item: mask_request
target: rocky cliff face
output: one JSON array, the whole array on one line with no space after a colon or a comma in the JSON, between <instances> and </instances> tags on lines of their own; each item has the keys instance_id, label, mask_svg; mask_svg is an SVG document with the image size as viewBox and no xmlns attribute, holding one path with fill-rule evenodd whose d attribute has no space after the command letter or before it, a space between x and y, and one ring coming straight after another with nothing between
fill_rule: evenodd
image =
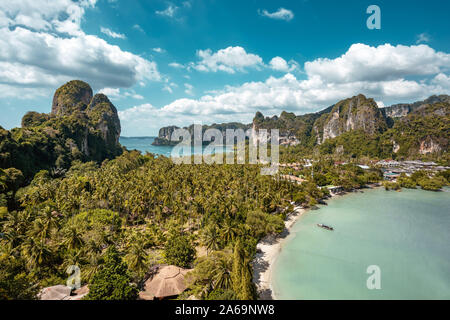
<instances>
[{"instance_id":1,"label":"rocky cliff face","mask_svg":"<svg viewBox=\"0 0 450 320\"><path fill-rule=\"evenodd\" d=\"M363 95L360 95L344 100L337 103L328 114L323 114L314 124L314 129L313 129L317 136L317 143L319 144L328 139L334 138L346 132L354 130L361 130L369 134L374 134L386 130L387 126L385 119L383 116L376 103L373 99L368 99Z\"/></svg>"},{"instance_id":2,"label":"rocky cliff face","mask_svg":"<svg viewBox=\"0 0 450 320\"><path fill-rule=\"evenodd\" d=\"M403 117L407 116L411 111L411 106L408 104L399 104L392 106L383 108L381 110L385 116L386 117L396 118Z\"/></svg>"},{"instance_id":3,"label":"rocky cliff face","mask_svg":"<svg viewBox=\"0 0 450 320\"><path fill-rule=\"evenodd\" d=\"M215 129L219 130L222 134L224 143L226 142L226 129L243 129L244 131L250 128L250 125L241 124L232 122L233 123L229 123L206 125L202 126L202 136L205 131L209 129ZM179 143L176 141L171 141L172 134L175 130L180 128L176 126L167 126L169 127L164 127L159 130L158 137L154 139L153 145L175 145ZM191 135L191 141L194 141L193 133L194 135L194 125L190 125L189 127L184 127L184 129L188 130ZM207 141L202 144L208 144L211 143Z\"/></svg>"},{"instance_id":4,"label":"rocky cliff face","mask_svg":"<svg viewBox=\"0 0 450 320\"><path fill-rule=\"evenodd\" d=\"M92 99L93 93L92 89L87 83L78 80L74 80L69 82L57 89L54 95L53 100L51 114L58 116L65 116L73 114L73 112L78 111L84 111L90 103Z\"/></svg>"},{"instance_id":5,"label":"rocky cliff face","mask_svg":"<svg viewBox=\"0 0 450 320\"><path fill-rule=\"evenodd\" d=\"M95 150L100 158L104 155L111 157L120 152L121 146L120 148L119 139L121 130L120 121L118 117L117 109L115 107L104 94L96 94L92 99L86 111L89 121L91 125L90 129L90 133L97 136L99 150ZM88 150L89 148L89 140L88 142Z\"/></svg>"},{"instance_id":6,"label":"rocky cliff face","mask_svg":"<svg viewBox=\"0 0 450 320\"><path fill-rule=\"evenodd\" d=\"M8 143L0 143L0 166L5 168L12 167L20 169L28 179L40 169L64 169L69 167L74 160L89 161L102 161L108 158L113 158L122 153L122 148L119 143L119 138L121 130L120 123L116 108L103 93L93 96L91 87L87 83L77 80L69 82L57 89L54 95L51 114L43 114L29 111L22 119L22 128L13 129L6 135Z\"/></svg>"},{"instance_id":7,"label":"rocky cliff face","mask_svg":"<svg viewBox=\"0 0 450 320\"><path fill-rule=\"evenodd\" d=\"M306 152L311 152L315 150L326 153L341 153L379 157L392 157L405 158L414 157L420 154L437 154L447 152L450 139L449 117L450 103L450 96L446 95L432 96L425 100L409 104L400 104L385 108L379 108L376 102L360 94L351 98L343 100L319 112L301 115L297 115L287 112L282 112L279 116L265 117L261 112L257 112L251 125L241 125L247 129L253 127L257 132L261 129L279 129L280 144L291 145L300 145L300 149ZM161 128L159 136L162 143L167 143L173 130L174 126ZM227 127L236 127L236 122L214 126L222 130ZM187 128L192 132L192 126Z\"/></svg>"},{"instance_id":8,"label":"rocky cliff face","mask_svg":"<svg viewBox=\"0 0 450 320\"><path fill-rule=\"evenodd\" d=\"M434 95L422 101L415 102L410 104L398 104L383 108L381 110L384 116L388 118L398 118L405 117L409 114L422 107L436 103L441 102L445 102L450 103L450 95Z\"/></svg>"},{"instance_id":9,"label":"rocky cliff face","mask_svg":"<svg viewBox=\"0 0 450 320\"><path fill-rule=\"evenodd\" d=\"M432 139L433 138L428 137L420 142L419 153L423 155L428 154L437 153L441 152L442 148L439 144Z\"/></svg>"},{"instance_id":10,"label":"rocky cliff face","mask_svg":"<svg viewBox=\"0 0 450 320\"><path fill-rule=\"evenodd\" d=\"M164 127L159 130L158 138L163 139L170 140L173 132L177 129L179 129L179 127L175 126L167 126L169 127Z\"/></svg>"},{"instance_id":11,"label":"rocky cliff face","mask_svg":"<svg viewBox=\"0 0 450 320\"><path fill-rule=\"evenodd\" d=\"M58 117L56 118L75 117L82 121L82 129L75 133L77 146L85 156L95 160L100 161L106 158L112 158L121 153L121 147L119 143L119 139L121 130L120 122L116 108L104 94L96 94L94 97L92 89L86 82L75 80L67 83L57 89L54 96L51 115Z\"/></svg>"}]
</instances>

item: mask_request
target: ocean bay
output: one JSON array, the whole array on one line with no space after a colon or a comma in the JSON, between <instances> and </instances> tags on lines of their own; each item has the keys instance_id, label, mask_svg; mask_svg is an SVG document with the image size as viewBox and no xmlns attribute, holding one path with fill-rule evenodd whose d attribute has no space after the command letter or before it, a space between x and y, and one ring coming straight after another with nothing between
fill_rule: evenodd
<instances>
[{"instance_id":1,"label":"ocean bay","mask_svg":"<svg viewBox=\"0 0 450 320\"><path fill-rule=\"evenodd\" d=\"M276 298L281 299L448 299L450 295L450 254L448 229L450 229L450 194L448 188L441 192L430 192L404 189L400 192L388 192L380 189L366 191L362 194L350 194L331 200L328 205L305 213L293 227L290 235L283 244L283 248L275 263L272 278L272 287ZM381 271L381 290L369 290L366 286L367 278L371 275L366 272L370 265L379 266ZM325 223L333 226L335 231L329 231L316 227L317 223Z\"/></svg>"}]
</instances>

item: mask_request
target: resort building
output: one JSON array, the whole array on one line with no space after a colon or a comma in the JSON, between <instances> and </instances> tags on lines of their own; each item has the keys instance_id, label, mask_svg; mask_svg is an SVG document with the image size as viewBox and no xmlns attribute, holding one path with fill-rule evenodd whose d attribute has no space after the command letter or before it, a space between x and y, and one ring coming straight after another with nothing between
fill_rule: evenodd
<instances>
[{"instance_id":1,"label":"resort building","mask_svg":"<svg viewBox=\"0 0 450 320\"><path fill-rule=\"evenodd\" d=\"M144 285L144 291L139 292L139 298L143 300L151 300L160 299L175 298L187 289L185 278L187 273L192 270L182 268L172 265L167 266L161 266L156 273L156 274L147 280Z\"/></svg>"}]
</instances>

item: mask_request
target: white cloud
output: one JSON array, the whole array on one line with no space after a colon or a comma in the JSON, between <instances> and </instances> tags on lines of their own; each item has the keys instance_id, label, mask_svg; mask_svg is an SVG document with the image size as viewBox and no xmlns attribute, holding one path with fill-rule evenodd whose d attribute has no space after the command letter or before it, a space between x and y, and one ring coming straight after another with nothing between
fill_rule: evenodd
<instances>
[{"instance_id":1,"label":"white cloud","mask_svg":"<svg viewBox=\"0 0 450 320\"><path fill-rule=\"evenodd\" d=\"M137 94L132 94L127 92L125 95L128 96L132 97L134 99L138 100L142 100L145 98L141 95Z\"/></svg>"},{"instance_id":2,"label":"white cloud","mask_svg":"<svg viewBox=\"0 0 450 320\"><path fill-rule=\"evenodd\" d=\"M136 25L133 25L133 29L135 29L143 33L145 33L144 29L138 24L134 24Z\"/></svg>"},{"instance_id":3,"label":"white cloud","mask_svg":"<svg viewBox=\"0 0 450 320\"><path fill-rule=\"evenodd\" d=\"M279 57L274 57L270 62L270 67L275 70L280 71L288 72L289 70L289 66L285 60L283 58Z\"/></svg>"},{"instance_id":4,"label":"white cloud","mask_svg":"<svg viewBox=\"0 0 450 320\"><path fill-rule=\"evenodd\" d=\"M101 27L100 29L102 33L106 34L108 36L113 38L126 39L126 36L123 34L118 33L114 32L111 30L107 28Z\"/></svg>"},{"instance_id":5,"label":"white cloud","mask_svg":"<svg viewBox=\"0 0 450 320\"><path fill-rule=\"evenodd\" d=\"M273 19L289 21L293 19L294 17L294 15L292 11L284 8L279 8L278 10L272 13L271 13L264 9L265 10L258 10L258 13L262 16L264 16Z\"/></svg>"},{"instance_id":6,"label":"white cloud","mask_svg":"<svg viewBox=\"0 0 450 320\"><path fill-rule=\"evenodd\" d=\"M174 17L175 14L178 9L178 7L171 4L164 10L158 11L155 12L155 13L162 16L170 17L170 18Z\"/></svg>"},{"instance_id":7,"label":"white cloud","mask_svg":"<svg viewBox=\"0 0 450 320\"><path fill-rule=\"evenodd\" d=\"M277 57L272 58L268 66L274 70L284 72L291 72L297 69L298 68L298 64L296 61L292 60L288 62L282 58L277 56Z\"/></svg>"},{"instance_id":8,"label":"white cloud","mask_svg":"<svg viewBox=\"0 0 450 320\"><path fill-rule=\"evenodd\" d=\"M173 62L168 64L170 67L181 69L186 67L185 66L181 64L176 62Z\"/></svg>"},{"instance_id":9,"label":"white cloud","mask_svg":"<svg viewBox=\"0 0 450 320\"><path fill-rule=\"evenodd\" d=\"M447 88L447 91L450 90L450 76L447 75L442 73L437 74L432 80L432 83L439 87L446 88Z\"/></svg>"},{"instance_id":10,"label":"white cloud","mask_svg":"<svg viewBox=\"0 0 450 320\"><path fill-rule=\"evenodd\" d=\"M359 43L352 45L346 53L340 57L335 59L322 58L309 62L305 62L305 70L310 78L318 76L325 81L330 82L375 81L382 81L416 75L429 75L438 73L442 70L448 70L450 67L450 54L438 52L426 45L410 46L399 45L395 46L388 44L373 47Z\"/></svg>"},{"instance_id":11,"label":"white cloud","mask_svg":"<svg viewBox=\"0 0 450 320\"><path fill-rule=\"evenodd\" d=\"M97 0L81 0L79 1L65 0L41 1L29 0L17 0L13 1L1 1L0 4L0 27L10 27L21 26L29 28L36 31L54 31L60 33L65 33L71 35L79 35L83 33L80 27L81 20L84 14L86 8L90 8L95 6Z\"/></svg>"},{"instance_id":12,"label":"white cloud","mask_svg":"<svg viewBox=\"0 0 450 320\"><path fill-rule=\"evenodd\" d=\"M166 83L163 88L163 89L161 90L166 91L171 94L173 93L173 89L179 86L176 83L172 82L171 82L167 79L166 78Z\"/></svg>"},{"instance_id":13,"label":"white cloud","mask_svg":"<svg viewBox=\"0 0 450 320\"><path fill-rule=\"evenodd\" d=\"M159 53L163 53L166 51L163 49L158 47L156 48L151 49L155 52Z\"/></svg>"},{"instance_id":14,"label":"white cloud","mask_svg":"<svg viewBox=\"0 0 450 320\"><path fill-rule=\"evenodd\" d=\"M422 33L418 35L417 36L416 44L425 43L429 42L430 40L430 36L426 33Z\"/></svg>"},{"instance_id":15,"label":"white cloud","mask_svg":"<svg viewBox=\"0 0 450 320\"><path fill-rule=\"evenodd\" d=\"M421 83L402 79L378 82L362 81L347 83L325 83L319 78L300 80L293 75L289 73L280 78L270 77L265 82L249 82L237 87L228 87L224 90L211 95L206 95L197 100L189 99L179 99L163 107L160 111L182 115L206 115L210 116L221 115L230 115L229 120L240 118L240 114L253 114L258 110L262 110L269 114L279 113L283 110L288 110L300 112L311 112L330 105L342 99L361 93L374 98L378 101L398 99L411 99L424 97L436 93L448 92L450 88L447 83L448 77L440 76L439 81L440 85L432 83Z\"/></svg>"},{"instance_id":16,"label":"white cloud","mask_svg":"<svg viewBox=\"0 0 450 320\"><path fill-rule=\"evenodd\" d=\"M378 108L382 108L386 107L386 106L383 101L376 101Z\"/></svg>"},{"instance_id":17,"label":"white cloud","mask_svg":"<svg viewBox=\"0 0 450 320\"><path fill-rule=\"evenodd\" d=\"M145 117L148 108L138 106L121 112L121 119L126 127L136 126L136 121L144 127L153 126L155 121L159 127L171 124L183 126L200 121L205 123L235 121L250 122L257 110L267 115L279 114L283 109L297 113L315 112L333 104L340 100L362 93L375 99L380 107L393 103L418 101L434 94L450 94L450 75L444 71L450 68L447 53L437 52L427 46L411 47L400 46L394 47L387 45L379 47L372 47L361 45L354 45L340 58L332 60L328 59L318 59L305 63L306 79L299 79L289 72L281 77L269 77L266 81L248 82L238 86L228 86L220 91L211 91L198 99L178 99L160 108L151 116ZM355 46L361 46L364 59L371 61L371 65L358 64L352 59ZM383 57L378 57L377 64L372 60L377 58L370 55L375 53L382 55L387 48L396 64L390 63ZM367 71L375 70L377 67L383 70L374 75ZM405 79L404 74L415 78L413 80ZM361 72L356 66L366 69ZM339 70L345 70L348 74Z\"/></svg>"},{"instance_id":18,"label":"white cloud","mask_svg":"<svg viewBox=\"0 0 450 320\"><path fill-rule=\"evenodd\" d=\"M14 2L6 1L0 2L0 61L1 69L0 73L1 93L11 92L18 87L26 87L30 93L36 88L54 88L71 79L79 79L89 82L95 89L129 87L139 82L161 79L156 63L121 49L96 36L86 34L81 30L80 25L85 9L95 6L96 0L81 0L76 2L69 0L44 1L40 2L34 1L19 0Z\"/></svg>"},{"instance_id":19,"label":"white cloud","mask_svg":"<svg viewBox=\"0 0 450 320\"><path fill-rule=\"evenodd\" d=\"M194 87L190 84L188 83L186 83L184 84L185 88L185 93L192 96L193 94L194 96L193 89Z\"/></svg>"},{"instance_id":20,"label":"white cloud","mask_svg":"<svg viewBox=\"0 0 450 320\"><path fill-rule=\"evenodd\" d=\"M234 73L237 71L243 72L247 68L254 68L258 69L259 67L264 65L262 58L257 55L246 52L244 48L238 46L234 47L231 46L224 49L218 50L217 52L213 53L211 49L202 50L198 50L197 55L201 60L196 63L191 63L189 66L199 71L208 72L213 71L211 72L223 71L229 73Z\"/></svg>"},{"instance_id":21,"label":"white cloud","mask_svg":"<svg viewBox=\"0 0 450 320\"><path fill-rule=\"evenodd\" d=\"M137 100L141 100L145 98L141 95L137 94L134 90L127 91L123 93L122 93L120 88L104 88L99 90L99 93L102 93L106 95L112 100L117 100L122 99L126 97L129 97Z\"/></svg>"},{"instance_id":22,"label":"white cloud","mask_svg":"<svg viewBox=\"0 0 450 320\"><path fill-rule=\"evenodd\" d=\"M99 90L99 93L102 93L108 96L110 99L119 98L121 97L120 93L120 89L118 88L104 88Z\"/></svg>"}]
</instances>

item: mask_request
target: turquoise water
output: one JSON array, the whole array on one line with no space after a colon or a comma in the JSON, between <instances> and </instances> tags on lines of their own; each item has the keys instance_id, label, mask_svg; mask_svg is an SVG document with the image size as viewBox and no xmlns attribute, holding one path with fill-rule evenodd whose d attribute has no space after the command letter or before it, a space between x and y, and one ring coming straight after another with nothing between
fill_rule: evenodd
<instances>
[{"instance_id":1,"label":"turquoise water","mask_svg":"<svg viewBox=\"0 0 450 320\"><path fill-rule=\"evenodd\" d=\"M129 150L135 149L140 151L144 153L147 152L167 156L165 157L170 157L172 152L173 146L153 146L152 144L156 137L120 137L120 143L124 146ZM223 151L229 151L233 149L228 149L224 146ZM203 151L206 149L203 147Z\"/></svg>"},{"instance_id":2,"label":"turquoise water","mask_svg":"<svg viewBox=\"0 0 450 320\"><path fill-rule=\"evenodd\" d=\"M276 299L450 299L450 189L446 189L442 192L429 192L420 190L386 191L382 188L355 194L350 194L330 200L327 206L321 206L319 210L311 210L304 214L293 227L274 266L272 278L272 285ZM369 276L366 272L369 265L378 265L381 271L381 289L369 290L365 284ZM334 231L328 231L316 226L317 222L334 226Z\"/></svg>"},{"instance_id":3,"label":"turquoise water","mask_svg":"<svg viewBox=\"0 0 450 320\"><path fill-rule=\"evenodd\" d=\"M119 142L128 149L131 150L135 149L140 151L144 153L146 152L163 155L169 157L173 148L172 146L153 146L152 144L156 137L120 137Z\"/></svg>"}]
</instances>

